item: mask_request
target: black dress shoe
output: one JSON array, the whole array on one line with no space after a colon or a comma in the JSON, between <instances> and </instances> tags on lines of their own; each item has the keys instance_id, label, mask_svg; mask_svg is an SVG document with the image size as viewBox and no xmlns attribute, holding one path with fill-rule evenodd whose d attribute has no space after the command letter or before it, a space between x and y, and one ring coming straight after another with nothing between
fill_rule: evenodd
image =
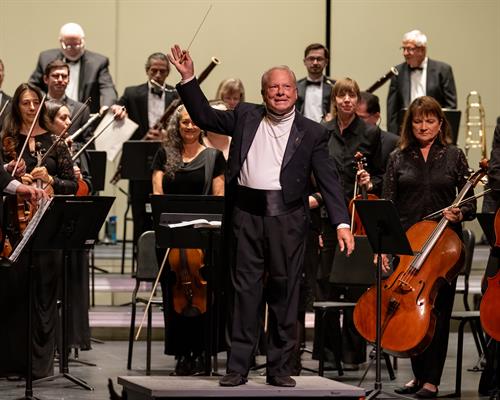
<instances>
[{"instance_id":1,"label":"black dress shoe","mask_svg":"<svg viewBox=\"0 0 500 400\"><path fill-rule=\"evenodd\" d=\"M421 398L436 398L438 394L438 390L434 391L429 390L423 387L421 389L416 392L415 393L416 397Z\"/></svg>"},{"instance_id":2,"label":"black dress shoe","mask_svg":"<svg viewBox=\"0 0 500 400\"><path fill-rule=\"evenodd\" d=\"M232 372L223 376L219 381L220 386L232 387L242 385L246 383L247 382L247 378L236 372Z\"/></svg>"},{"instance_id":3,"label":"black dress shoe","mask_svg":"<svg viewBox=\"0 0 500 400\"><path fill-rule=\"evenodd\" d=\"M175 375L178 376L188 376L192 374L192 360L190 356L185 356L183 355L178 357L177 362L175 368Z\"/></svg>"},{"instance_id":4,"label":"black dress shoe","mask_svg":"<svg viewBox=\"0 0 500 400\"><path fill-rule=\"evenodd\" d=\"M296 381L292 378L289 376L267 376L266 378L266 382L271 385L275 386L284 387L295 387L296 385Z\"/></svg>"},{"instance_id":5,"label":"black dress shoe","mask_svg":"<svg viewBox=\"0 0 500 400\"><path fill-rule=\"evenodd\" d=\"M406 385L398 388L394 389L394 392L400 394L414 394L420 390L421 388L421 386L416 384L415 385L407 386Z\"/></svg>"}]
</instances>

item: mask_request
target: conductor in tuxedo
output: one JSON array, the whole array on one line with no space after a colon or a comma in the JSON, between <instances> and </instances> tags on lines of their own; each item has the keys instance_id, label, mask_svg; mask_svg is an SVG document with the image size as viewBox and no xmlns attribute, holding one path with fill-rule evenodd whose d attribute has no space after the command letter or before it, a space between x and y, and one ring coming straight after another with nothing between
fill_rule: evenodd
<instances>
[{"instance_id":1,"label":"conductor in tuxedo","mask_svg":"<svg viewBox=\"0 0 500 400\"><path fill-rule=\"evenodd\" d=\"M260 320L259 310L264 301L268 304L267 361L266 382L274 386L293 387L296 383L290 376L291 366L290 359L297 341L296 327L299 293L299 283L309 218L307 203L311 173L314 173L333 225L337 228L337 236L340 249L350 254L354 247L354 241L349 229L349 219L335 165L328 154L326 129L296 112L297 91L295 75L287 66L280 66L269 69L262 75L261 90L264 105L258 105L240 102L234 110L224 111L213 109L202 92L195 77L193 63L189 53L174 45L169 58L183 79L176 89L194 122L203 129L232 136L226 173L226 203L225 228L230 237L226 247L233 252L230 271L234 292L233 319L231 329L231 349L227 364L227 373L219 380L220 386L237 386L246 383L258 336Z\"/></svg>"},{"instance_id":2,"label":"conductor in tuxedo","mask_svg":"<svg viewBox=\"0 0 500 400\"><path fill-rule=\"evenodd\" d=\"M85 35L81 26L75 23L67 23L61 27L59 38L60 49L52 49L41 52L35 69L28 81L47 93L47 86L43 79L45 69L48 64L55 59L60 59L69 64L71 79L66 89L66 94L69 98L83 103L91 96L90 113L98 113L105 106L110 106L116 101L117 95L112 78L109 72L109 59L102 55L85 49Z\"/></svg>"},{"instance_id":3,"label":"conductor in tuxedo","mask_svg":"<svg viewBox=\"0 0 500 400\"><path fill-rule=\"evenodd\" d=\"M169 61L165 54L156 51L148 57L145 65L145 69L148 80L142 84L125 88L124 92L117 104L111 107L115 113L120 111L121 106L125 106L129 118L138 124L138 128L129 140L162 140L162 130L155 128L155 124L159 121L165 110L178 95L172 86L164 83L170 71ZM150 179L146 181L134 180L129 181L129 194L131 198L131 203L134 231L134 244L144 231L153 229L152 217L150 212L146 209L146 205L150 203L149 196L152 192L152 183ZM161 87L152 84L151 80L157 82Z\"/></svg>"},{"instance_id":4,"label":"conductor in tuxedo","mask_svg":"<svg viewBox=\"0 0 500 400\"><path fill-rule=\"evenodd\" d=\"M313 43L306 47L303 61L308 73L307 77L301 79L297 81L297 86L298 98L296 102L296 109L306 117L315 121L320 122L325 114L330 111L330 105L332 88L335 82L324 75L324 71L329 61L329 51L324 45L317 43Z\"/></svg>"},{"instance_id":5,"label":"conductor in tuxedo","mask_svg":"<svg viewBox=\"0 0 500 400\"><path fill-rule=\"evenodd\" d=\"M427 57L427 36L418 30L414 30L404 34L401 47L405 61L396 67L399 74L392 77L387 99L387 131L399 134L399 130L402 120L402 110L407 107L415 98L426 95L436 99L442 108L457 109L457 96L454 78L451 66L443 62L434 60Z\"/></svg>"},{"instance_id":6,"label":"conductor in tuxedo","mask_svg":"<svg viewBox=\"0 0 500 400\"><path fill-rule=\"evenodd\" d=\"M10 102L12 98L4 92L1 89L4 77L4 65L2 60L0 58L0 132L1 130L3 121L8 113L11 105Z\"/></svg>"}]
</instances>

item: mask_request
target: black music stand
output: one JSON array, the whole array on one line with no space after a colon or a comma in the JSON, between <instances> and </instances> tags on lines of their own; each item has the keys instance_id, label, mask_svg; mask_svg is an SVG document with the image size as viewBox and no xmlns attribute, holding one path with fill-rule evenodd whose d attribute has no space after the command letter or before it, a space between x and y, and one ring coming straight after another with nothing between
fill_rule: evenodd
<instances>
[{"instance_id":1,"label":"black music stand","mask_svg":"<svg viewBox=\"0 0 500 400\"><path fill-rule=\"evenodd\" d=\"M26 380L26 395L24 399L32 399L32 384L63 377L88 390L94 389L84 381L70 374L68 366L67 323L67 275L66 268L69 268L69 251L74 250L82 250L92 247L97 240L99 231L114 200L114 197L105 197L85 196L79 197L55 196L32 235L27 244L31 269L32 251L37 250L62 250L63 258L62 280L63 284L62 303L62 351L59 362L59 374L34 381L32 381L31 355L32 349L31 314L32 301L30 289L28 320L29 335L28 350L28 376ZM30 272L28 287L32 288L32 281Z\"/></svg>"},{"instance_id":2,"label":"black music stand","mask_svg":"<svg viewBox=\"0 0 500 400\"><path fill-rule=\"evenodd\" d=\"M205 332L205 375L210 376L217 374L216 351L214 355L214 339L216 349L219 338L219 291L217 283L218 272L216 269L215 248L220 246L220 228L206 227L197 228L190 226L175 228L169 228L167 224L198 219L205 219L209 221L222 221L224 210L224 197L220 196L194 195L152 195L151 200L156 241L159 248L200 248L205 249L205 262L209 275L207 279L207 314L208 328ZM212 355L215 359L212 366Z\"/></svg>"},{"instance_id":3,"label":"black music stand","mask_svg":"<svg viewBox=\"0 0 500 400\"><path fill-rule=\"evenodd\" d=\"M154 157L161 144L161 141L137 140L130 140L123 143L122 154L120 161L120 169L121 179L127 179L131 181L151 181L152 172L151 168ZM127 217L131 207L131 193L125 191L120 188L119 190L127 196L127 206L123 218L123 232L122 249L121 274L124 274L125 262L125 253L127 240L127 221L132 220ZM135 270L136 250L136 243L132 239L132 274Z\"/></svg>"},{"instance_id":4,"label":"black music stand","mask_svg":"<svg viewBox=\"0 0 500 400\"><path fill-rule=\"evenodd\" d=\"M356 209L366 231L368 239L374 253L378 254L376 280L376 288L377 292L376 305L376 340L375 347L376 355L375 359L376 365L376 376L373 391L367 396L367 400L374 398L383 393L395 397L402 397L393 394L389 394L382 391L381 372L381 355L382 351L381 344L381 307L382 295L381 291L382 277L382 254L414 255L400 221L399 216L393 203L389 200L355 200Z\"/></svg>"}]
</instances>

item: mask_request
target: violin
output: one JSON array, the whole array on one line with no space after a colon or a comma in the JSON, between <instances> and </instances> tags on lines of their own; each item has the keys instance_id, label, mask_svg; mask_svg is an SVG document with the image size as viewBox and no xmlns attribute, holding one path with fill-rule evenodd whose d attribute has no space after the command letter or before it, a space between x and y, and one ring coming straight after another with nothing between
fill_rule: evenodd
<instances>
[{"instance_id":1,"label":"violin","mask_svg":"<svg viewBox=\"0 0 500 400\"><path fill-rule=\"evenodd\" d=\"M200 270L204 265L204 255L201 249L172 248L169 253L168 260L171 270L175 272L176 276L175 284L172 289L173 293L173 308L177 313L187 317L192 317L200 315L206 312L207 308L207 282L203 280L200 274Z\"/></svg>"},{"instance_id":2,"label":"violin","mask_svg":"<svg viewBox=\"0 0 500 400\"><path fill-rule=\"evenodd\" d=\"M349 203L349 213L351 216L351 234L358 236L366 236L366 231L356 210L355 209L355 200L363 199L366 200L374 200L379 198L376 195L367 193L367 189L364 185L360 185L359 188L361 193L357 195L357 176L356 179L354 192L354 196ZM360 171L364 169L366 165L366 159L361 152L357 152L354 157L357 171Z\"/></svg>"},{"instance_id":3,"label":"violin","mask_svg":"<svg viewBox=\"0 0 500 400\"><path fill-rule=\"evenodd\" d=\"M406 234L413 251L413 256L401 255L399 265L389 278L384 281L381 290L381 345L384 350L396 356L407 357L418 355L432 342L436 324L436 316L433 311L435 298L440 286L450 282L458 275L464 260L464 246L457 234L447 226L449 222L444 216L440 221L420 221L409 228ZM354 323L359 333L368 341L375 342L376 334L376 308L377 288L373 286L361 296L354 309ZM485 165L481 163L481 169L470 177L458 195L451 207L455 207L464 197L468 191L476 185L487 172Z\"/></svg>"}]
</instances>

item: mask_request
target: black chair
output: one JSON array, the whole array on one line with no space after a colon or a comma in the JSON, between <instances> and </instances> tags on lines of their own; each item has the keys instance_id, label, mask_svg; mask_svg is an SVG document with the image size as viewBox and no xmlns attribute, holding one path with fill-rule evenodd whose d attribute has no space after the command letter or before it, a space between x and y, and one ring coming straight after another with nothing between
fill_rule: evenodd
<instances>
[{"instance_id":1,"label":"black chair","mask_svg":"<svg viewBox=\"0 0 500 400\"><path fill-rule=\"evenodd\" d=\"M465 250L465 257L464 264L459 276L463 276L464 284L464 288L455 292L463 294L464 311L452 311L451 319L459 322L458 332L457 353L455 392L446 397L460 397L461 391L462 364L463 358L463 343L465 324L469 324L479 355L482 355L486 347L485 340L481 327L479 310L471 310L468 302L469 292L469 278L471 270L475 244L475 234L469 229L464 229L463 234Z\"/></svg>"},{"instance_id":2,"label":"black chair","mask_svg":"<svg viewBox=\"0 0 500 400\"><path fill-rule=\"evenodd\" d=\"M136 284L132 294L131 306L132 305L127 366L128 371L131 369L133 350L135 326L137 303L147 304L150 297L141 297L137 295L141 285L144 282L153 283L156 279L159 269L156 253L156 240L154 231L146 231L139 237L137 245L137 268L135 277ZM153 297L151 305L148 310L146 335L147 347L146 374L150 376L151 364L152 319L152 305L162 306L163 302L161 297Z\"/></svg>"}]
</instances>

